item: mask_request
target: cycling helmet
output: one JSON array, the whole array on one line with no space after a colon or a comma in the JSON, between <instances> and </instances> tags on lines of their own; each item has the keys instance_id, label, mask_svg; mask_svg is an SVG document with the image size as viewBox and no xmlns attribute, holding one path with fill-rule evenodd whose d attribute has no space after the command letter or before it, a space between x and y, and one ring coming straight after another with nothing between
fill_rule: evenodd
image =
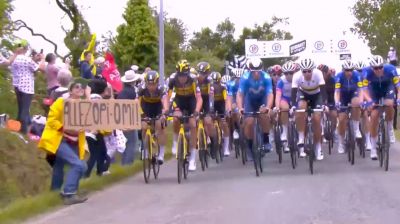
<instances>
[{"instance_id":1,"label":"cycling helmet","mask_svg":"<svg viewBox=\"0 0 400 224\"><path fill-rule=\"evenodd\" d=\"M329 67L328 66L324 64L321 64L317 66L317 69L325 73L329 71Z\"/></svg>"},{"instance_id":2,"label":"cycling helmet","mask_svg":"<svg viewBox=\"0 0 400 224\"><path fill-rule=\"evenodd\" d=\"M227 75L223 75L225 76L222 76L221 81L221 83L225 84L231 80L231 76Z\"/></svg>"},{"instance_id":3,"label":"cycling helmet","mask_svg":"<svg viewBox=\"0 0 400 224\"><path fill-rule=\"evenodd\" d=\"M190 73L196 75L197 77L198 73L196 69L192 67L191 69L190 67Z\"/></svg>"},{"instance_id":4,"label":"cycling helmet","mask_svg":"<svg viewBox=\"0 0 400 224\"><path fill-rule=\"evenodd\" d=\"M248 67L250 71L258 71L262 70L263 65L261 59L259 58L250 58L248 61L248 63L247 67Z\"/></svg>"},{"instance_id":5,"label":"cycling helmet","mask_svg":"<svg viewBox=\"0 0 400 224\"><path fill-rule=\"evenodd\" d=\"M357 61L359 62L355 63L355 69L358 70L362 70L365 66L366 68L366 63L365 65L364 61Z\"/></svg>"},{"instance_id":6,"label":"cycling helmet","mask_svg":"<svg viewBox=\"0 0 400 224\"><path fill-rule=\"evenodd\" d=\"M272 73L278 75L280 75L282 72L282 67L279 65L276 65L272 66Z\"/></svg>"},{"instance_id":7,"label":"cycling helmet","mask_svg":"<svg viewBox=\"0 0 400 224\"><path fill-rule=\"evenodd\" d=\"M150 70L152 71L147 72L144 77L145 84L146 83L158 83L160 75L159 77L159 75L157 71Z\"/></svg>"},{"instance_id":8,"label":"cycling helmet","mask_svg":"<svg viewBox=\"0 0 400 224\"><path fill-rule=\"evenodd\" d=\"M190 65L187 60L180 60L176 65L176 69L177 73L189 73L190 71Z\"/></svg>"},{"instance_id":9,"label":"cycling helmet","mask_svg":"<svg viewBox=\"0 0 400 224\"><path fill-rule=\"evenodd\" d=\"M315 64L313 60L309 58L304 58L306 59L302 59L300 62L300 69L302 70L313 69L315 68Z\"/></svg>"},{"instance_id":10,"label":"cycling helmet","mask_svg":"<svg viewBox=\"0 0 400 224\"><path fill-rule=\"evenodd\" d=\"M209 74L211 71L211 67L209 63L207 62L201 62L197 64L197 69L196 69L198 73L203 74Z\"/></svg>"},{"instance_id":11,"label":"cycling helmet","mask_svg":"<svg viewBox=\"0 0 400 224\"><path fill-rule=\"evenodd\" d=\"M377 67L382 66L384 65L384 61L382 57L383 56L375 55L371 57L369 63L371 67Z\"/></svg>"},{"instance_id":12,"label":"cycling helmet","mask_svg":"<svg viewBox=\"0 0 400 224\"><path fill-rule=\"evenodd\" d=\"M342 64L342 69L346 70L350 70L354 69L355 66L354 66L353 62L349 59L345 60L344 61Z\"/></svg>"},{"instance_id":13,"label":"cycling helmet","mask_svg":"<svg viewBox=\"0 0 400 224\"><path fill-rule=\"evenodd\" d=\"M211 75L211 79L215 82L220 82L222 77L220 73L218 72L212 72Z\"/></svg>"},{"instance_id":14,"label":"cycling helmet","mask_svg":"<svg viewBox=\"0 0 400 224\"><path fill-rule=\"evenodd\" d=\"M291 61L289 61L285 63L282 67L282 69L283 73L290 72L295 72L296 68L296 65Z\"/></svg>"}]
</instances>

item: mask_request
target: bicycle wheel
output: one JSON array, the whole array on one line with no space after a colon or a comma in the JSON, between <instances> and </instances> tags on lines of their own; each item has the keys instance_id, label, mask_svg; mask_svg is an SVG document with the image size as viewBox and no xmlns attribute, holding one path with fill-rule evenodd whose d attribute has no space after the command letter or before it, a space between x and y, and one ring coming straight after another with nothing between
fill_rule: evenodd
<instances>
[{"instance_id":1,"label":"bicycle wheel","mask_svg":"<svg viewBox=\"0 0 400 224\"><path fill-rule=\"evenodd\" d=\"M247 146L246 141L244 137L244 133L242 128L240 128L239 138L241 154L242 164L245 165L247 160Z\"/></svg>"},{"instance_id":2,"label":"bicycle wheel","mask_svg":"<svg viewBox=\"0 0 400 224\"><path fill-rule=\"evenodd\" d=\"M199 129L198 134L198 142L199 158L201 165L202 171L205 171L206 165L206 149L206 145L204 137L204 129Z\"/></svg>"},{"instance_id":3,"label":"bicycle wheel","mask_svg":"<svg viewBox=\"0 0 400 224\"><path fill-rule=\"evenodd\" d=\"M160 153L160 148L158 144L159 143L155 143L153 146L154 148L152 149L156 149L154 153L153 151L152 161L152 165L154 177L156 179L158 179L158 175L160 170L160 164L158 163L159 151Z\"/></svg>"},{"instance_id":4,"label":"bicycle wheel","mask_svg":"<svg viewBox=\"0 0 400 224\"><path fill-rule=\"evenodd\" d=\"M330 120L328 119L330 118L326 118L324 126L324 138L327 140L328 144L328 152L330 156L332 152L333 143L333 140L332 125Z\"/></svg>"},{"instance_id":5,"label":"bicycle wheel","mask_svg":"<svg viewBox=\"0 0 400 224\"><path fill-rule=\"evenodd\" d=\"M218 130L219 145L218 150L220 158L220 161L223 162L224 155L223 151L223 147L222 149L224 142L224 140L222 136L222 131L219 127L219 124L218 127L217 132Z\"/></svg>"},{"instance_id":6,"label":"bicycle wheel","mask_svg":"<svg viewBox=\"0 0 400 224\"><path fill-rule=\"evenodd\" d=\"M183 162L183 169L184 179L187 179L189 170L188 169L189 163L188 159L187 159L189 155L187 154L190 153L186 150L187 151L182 154L184 155ZM190 142L186 141L186 149L189 149L189 143Z\"/></svg>"},{"instance_id":7,"label":"bicycle wheel","mask_svg":"<svg viewBox=\"0 0 400 224\"><path fill-rule=\"evenodd\" d=\"M212 145L215 155L216 163L219 164L222 160L221 154L220 151L221 144L220 146L221 141L220 136L218 129L218 125L214 125L214 127L216 131L216 136L213 142L214 142L213 147Z\"/></svg>"},{"instance_id":8,"label":"bicycle wheel","mask_svg":"<svg viewBox=\"0 0 400 224\"><path fill-rule=\"evenodd\" d=\"M313 165L315 157L315 154L313 144L313 137L311 124L308 124L307 136L305 140L305 150L307 151L309 162L309 169L311 174L315 173L314 172L314 168Z\"/></svg>"},{"instance_id":9,"label":"bicycle wheel","mask_svg":"<svg viewBox=\"0 0 400 224\"><path fill-rule=\"evenodd\" d=\"M295 135L294 124L293 126L291 122L289 123L288 132L288 144L289 144L291 160L292 168L295 169L297 165L297 147L296 149L297 144L295 142Z\"/></svg>"},{"instance_id":10,"label":"bicycle wheel","mask_svg":"<svg viewBox=\"0 0 400 224\"><path fill-rule=\"evenodd\" d=\"M240 156L240 152L239 141L238 139L234 139L233 141L233 145L235 152L235 157L237 160Z\"/></svg>"},{"instance_id":11,"label":"bicycle wheel","mask_svg":"<svg viewBox=\"0 0 400 224\"><path fill-rule=\"evenodd\" d=\"M151 136L146 134L145 141L144 140L145 146L142 151L143 163L143 171L145 182L145 183L149 183L150 176L152 163L152 157L150 154L149 150L151 146Z\"/></svg>"},{"instance_id":12,"label":"bicycle wheel","mask_svg":"<svg viewBox=\"0 0 400 224\"><path fill-rule=\"evenodd\" d=\"M351 125L351 121L349 121L349 130L348 128L349 134L349 144L350 160L350 164L353 165L354 165L355 153L355 141L354 128L352 124Z\"/></svg>"},{"instance_id":13,"label":"bicycle wheel","mask_svg":"<svg viewBox=\"0 0 400 224\"><path fill-rule=\"evenodd\" d=\"M385 127L383 119L379 121L378 136L377 151L379 162L380 167L383 167L384 155L383 150L384 152L384 145L386 136L384 135L386 134Z\"/></svg>"},{"instance_id":14,"label":"bicycle wheel","mask_svg":"<svg viewBox=\"0 0 400 224\"><path fill-rule=\"evenodd\" d=\"M390 142L389 135L388 122L384 122L385 124L385 128L384 126L385 131L384 148L383 146L384 151L383 155L384 159L384 167L385 171L388 171L389 165L389 156Z\"/></svg>"},{"instance_id":15,"label":"bicycle wheel","mask_svg":"<svg viewBox=\"0 0 400 224\"><path fill-rule=\"evenodd\" d=\"M181 133L178 137L178 143L177 162L177 172L178 182L180 185L182 178L182 176L184 168L184 137Z\"/></svg>"},{"instance_id":16,"label":"bicycle wheel","mask_svg":"<svg viewBox=\"0 0 400 224\"><path fill-rule=\"evenodd\" d=\"M281 139L281 129L279 124L278 124L274 126L274 137L276 152L278 156L278 160L281 165L282 162L282 149L283 145Z\"/></svg>"},{"instance_id":17,"label":"bicycle wheel","mask_svg":"<svg viewBox=\"0 0 400 224\"><path fill-rule=\"evenodd\" d=\"M258 150L256 151L258 154L258 156L257 157L259 161L258 162L259 167L261 174L263 171L263 165L262 161L263 157L262 154L260 145L261 147L263 144L263 136L260 134L263 133L259 125L257 127L257 140Z\"/></svg>"}]
</instances>

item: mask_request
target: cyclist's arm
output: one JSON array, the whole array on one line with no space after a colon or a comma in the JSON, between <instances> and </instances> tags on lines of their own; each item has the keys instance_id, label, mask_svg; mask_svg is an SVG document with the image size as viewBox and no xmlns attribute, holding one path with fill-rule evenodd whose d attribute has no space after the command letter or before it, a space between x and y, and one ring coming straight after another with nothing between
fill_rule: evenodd
<instances>
[{"instance_id":1,"label":"cyclist's arm","mask_svg":"<svg viewBox=\"0 0 400 224\"><path fill-rule=\"evenodd\" d=\"M192 85L195 93L196 101L196 105L195 112L199 113L202 107L203 103L203 102L200 90L196 83L194 81Z\"/></svg>"},{"instance_id":2,"label":"cyclist's arm","mask_svg":"<svg viewBox=\"0 0 400 224\"><path fill-rule=\"evenodd\" d=\"M364 95L363 92L363 86L362 81L360 77L358 77L357 84L357 88L358 86L357 90L359 94L359 101L362 102L363 102Z\"/></svg>"},{"instance_id":3,"label":"cyclist's arm","mask_svg":"<svg viewBox=\"0 0 400 224\"><path fill-rule=\"evenodd\" d=\"M267 101L266 105L268 109L271 109L274 100L272 79L267 75L266 76L265 88L266 90L266 103Z\"/></svg>"},{"instance_id":4,"label":"cyclist's arm","mask_svg":"<svg viewBox=\"0 0 400 224\"><path fill-rule=\"evenodd\" d=\"M296 102L297 94L298 90L297 86L296 88L292 87L291 96L291 104L292 106L297 105Z\"/></svg>"},{"instance_id":5,"label":"cyclist's arm","mask_svg":"<svg viewBox=\"0 0 400 224\"><path fill-rule=\"evenodd\" d=\"M282 94L283 83L280 79L277 84L276 90L275 105L278 109L280 106L280 102Z\"/></svg>"},{"instance_id":6,"label":"cyclist's arm","mask_svg":"<svg viewBox=\"0 0 400 224\"><path fill-rule=\"evenodd\" d=\"M243 93L239 91L238 90L236 99L237 103L237 106L240 112L241 109L242 111L243 109Z\"/></svg>"},{"instance_id":7,"label":"cyclist's arm","mask_svg":"<svg viewBox=\"0 0 400 224\"><path fill-rule=\"evenodd\" d=\"M168 112L169 104L168 96L165 94L164 94L161 100L163 108L162 111L163 114Z\"/></svg>"},{"instance_id":8,"label":"cyclist's arm","mask_svg":"<svg viewBox=\"0 0 400 224\"><path fill-rule=\"evenodd\" d=\"M370 96L369 90L370 91L368 87L369 86L369 82L364 76L363 83L363 99L364 97L365 101L370 102L372 101L372 98Z\"/></svg>"},{"instance_id":9,"label":"cyclist's arm","mask_svg":"<svg viewBox=\"0 0 400 224\"><path fill-rule=\"evenodd\" d=\"M341 92L341 86L340 79L338 76L335 81L335 87L334 100L336 104L340 102Z\"/></svg>"},{"instance_id":10,"label":"cyclist's arm","mask_svg":"<svg viewBox=\"0 0 400 224\"><path fill-rule=\"evenodd\" d=\"M232 103L233 97L230 95L228 95L226 101L226 111L229 112L232 110Z\"/></svg>"},{"instance_id":11,"label":"cyclist's arm","mask_svg":"<svg viewBox=\"0 0 400 224\"><path fill-rule=\"evenodd\" d=\"M273 104L273 99L274 101L273 96L274 98L273 93L269 93L267 96L267 108L270 109L271 109L271 108Z\"/></svg>"}]
</instances>

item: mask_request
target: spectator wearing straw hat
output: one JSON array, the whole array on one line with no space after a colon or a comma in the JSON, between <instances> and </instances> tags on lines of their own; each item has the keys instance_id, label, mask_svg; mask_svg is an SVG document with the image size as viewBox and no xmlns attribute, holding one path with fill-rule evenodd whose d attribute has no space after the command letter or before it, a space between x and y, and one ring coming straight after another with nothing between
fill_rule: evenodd
<instances>
[{"instance_id":1,"label":"spectator wearing straw hat","mask_svg":"<svg viewBox=\"0 0 400 224\"><path fill-rule=\"evenodd\" d=\"M122 91L118 95L117 99L123 99L136 100L137 95L136 93L137 91L135 86L136 82L140 79L140 75L135 73L136 72L132 70L128 70L120 80L124 83L124 87ZM133 163L134 159L134 154L136 151L138 147L138 134L136 130L130 130L128 131L124 131L124 134L127 139L126 148L122 156L122 165L129 165Z\"/></svg>"}]
</instances>

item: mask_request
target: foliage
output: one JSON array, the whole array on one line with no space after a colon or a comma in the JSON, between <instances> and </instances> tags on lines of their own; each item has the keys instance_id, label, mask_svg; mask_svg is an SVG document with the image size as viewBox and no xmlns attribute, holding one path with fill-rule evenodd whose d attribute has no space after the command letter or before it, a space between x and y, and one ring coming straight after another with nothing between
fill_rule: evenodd
<instances>
[{"instance_id":1,"label":"foliage","mask_svg":"<svg viewBox=\"0 0 400 224\"><path fill-rule=\"evenodd\" d=\"M0 15L1 13L0 20L0 37L3 37L3 35L10 32L11 31L6 28L8 28L11 21L10 13L13 11L12 3L11 5L12 0L0 0Z\"/></svg>"},{"instance_id":2,"label":"foliage","mask_svg":"<svg viewBox=\"0 0 400 224\"><path fill-rule=\"evenodd\" d=\"M115 43L110 47L114 53L117 62L122 69L129 68L132 64L136 64L141 67L145 67L149 66L153 68L158 68L158 34L155 22L148 4L148 0L129 0L123 16L125 23L121 25L117 28L118 35L116 36Z\"/></svg>"},{"instance_id":3,"label":"foliage","mask_svg":"<svg viewBox=\"0 0 400 224\"><path fill-rule=\"evenodd\" d=\"M362 38L368 42L368 46L370 47L373 54L378 54L384 56L386 56L389 47L392 46L396 49L400 49L400 32L398 28L400 25L400 1L388 0L358 0L351 9L357 21L351 29L352 32L357 34Z\"/></svg>"}]
</instances>

